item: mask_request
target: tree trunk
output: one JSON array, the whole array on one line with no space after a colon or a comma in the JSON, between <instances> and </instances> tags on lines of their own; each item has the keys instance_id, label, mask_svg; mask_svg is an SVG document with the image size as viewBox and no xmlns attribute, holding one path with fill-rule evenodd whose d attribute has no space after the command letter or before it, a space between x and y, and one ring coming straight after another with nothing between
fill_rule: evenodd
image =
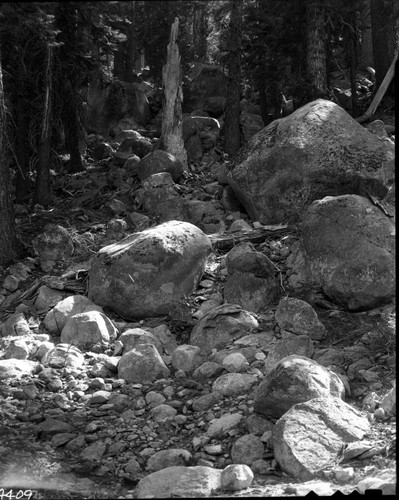
<instances>
[{"instance_id":1,"label":"tree trunk","mask_svg":"<svg viewBox=\"0 0 399 500\"><path fill-rule=\"evenodd\" d=\"M181 161L185 170L189 169L188 168L187 152L184 145L182 127L182 102L183 98L182 85L182 79L179 50L176 42L178 34L179 21L177 16L171 28L170 41L167 48L167 61L163 69L164 102L163 109L161 140L162 149L172 154Z\"/></svg>"},{"instance_id":2,"label":"tree trunk","mask_svg":"<svg viewBox=\"0 0 399 500\"><path fill-rule=\"evenodd\" d=\"M67 78L64 82L62 90L63 101L62 102L62 118L64 126L65 134L66 149L70 156L70 164L68 170L71 173L81 172L85 170L82 161L79 144L80 127L81 127L78 117L76 90L70 80Z\"/></svg>"},{"instance_id":3,"label":"tree trunk","mask_svg":"<svg viewBox=\"0 0 399 500\"><path fill-rule=\"evenodd\" d=\"M227 154L233 155L239 150L241 145L240 122L240 83L241 77L240 73L241 65L241 40L242 20L243 0L231 0L231 8L228 45L229 49L228 65L228 79L227 98L225 115L224 136L224 149Z\"/></svg>"},{"instance_id":4,"label":"tree trunk","mask_svg":"<svg viewBox=\"0 0 399 500\"><path fill-rule=\"evenodd\" d=\"M44 84L45 90L43 116L40 141L38 149L38 159L36 180L34 202L47 207L52 200L52 196L50 182L50 167L49 162L50 158L51 136L52 102L52 48L48 44L47 49L47 57L44 75L45 82Z\"/></svg>"},{"instance_id":5,"label":"tree trunk","mask_svg":"<svg viewBox=\"0 0 399 500\"><path fill-rule=\"evenodd\" d=\"M361 37L360 54L359 59L361 69L367 69L368 66L374 68L373 46L372 37L372 28L371 23L370 4L370 0L363 0L361 4L360 14L361 22Z\"/></svg>"},{"instance_id":6,"label":"tree trunk","mask_svg":"<svg viewBox=\"0 0 399 500\"><path fill-rule=\"evenodd\" d=\"M9 173L9 168L5 160L5 118L6 120L4 97L1 57L1 51L0 50L0 266L7 266L21 254L21 245L16 235L16 231L13 207L10 190L11 184Z\"/></svg>"},{"instance_id":7,"label":"tree trunk","mask_svg":"<svg viewBox=\"0 0 399 500\"><path fill-rule=\"evenodd\" d=\"M398 22L399 8L397 0L371 0L371 16L372 32L373 48L376 76L376 82L375 89L379 88L390 66L391 62L398 47ZM393 82L385 94L394 97L394 86Z\"/></svg>"},{"instance_id":8,"label":"tree trunk","mask_svg":"<svg viewBox=\"0 0 399 500\"><path fill-rule=\"evenodd\" d=\"M75 70L73 55L80 54L79 43L77 36L77 12L75 2L58 2L56 12L56 25L60 30L60 40L62 44L59 48L59 66L58 83L61 112L61 117L63 124L65 135L65 144L67 152L70 156L69 172L74 173L85 170L82 161L79 145L79 141L81 133L81 124L79 120L78 98L78 91L76 75L79 70Z\"/></svg>"},{"instance_id":9,"label":"tree trunk","mask_svg":"<svg viewBox=\"0 0 399 500\"><path fill-rule=\"evenodd\" d=\"M129 83L133 82L134 69L136 56L135 44L135 28L134 24L135 20L135 0L129 2L129 21L132 23L128 25L127 34L126 50L124 80Z\"/></svg>"},{"instance_id":10,"label":"tree trunk","mask_svg":"<svg viewBox=\"0 0 399 500\"><path fill-rule=\"evenodd\" d=\"M16 180L16 203L23 203L27 200L29 192L29 145L28 143L29 131L24 100L22 96L17 94L15 98L14 108L15 112L16 133L15 146L15 159L17 163Z\"/></svg>"},{"instance_id":11,"label":"tree trunk","mask_svg":"<svg viewBox=\"0 0 399 500\"><path fill-rule=\"evenodd\" d=\"M127 44L126 41L117 44L117 49L113 53L113 77L123 81L125 77L125 71L126 49Z\"/></svg>"},{"instance_id":12,"label":"tree trunk","mask_svg":"<svg viewBox=\"0 0 399 500\"><path fill-rule=\"evenodd\" d=\"M194 3L193 20L193 34L194 56L194 60L202 62L206 62L207 54L207 41L208 27L206 13L207 15L207 3L202 0L198 0Z\"/></svg>"},{"instance_id":13,"label":"tree trunk","mask_svg":"<svg viewBox=\"0 0 399 500\"><path fill-rule=\"evenodd\" d=\"M306 13L307 47L307 73L308 79L313 88L313 98L326 97L328 93L327 88L326 46L325 9L324 0L307 0Z\"/></svg>"}]
</instances>

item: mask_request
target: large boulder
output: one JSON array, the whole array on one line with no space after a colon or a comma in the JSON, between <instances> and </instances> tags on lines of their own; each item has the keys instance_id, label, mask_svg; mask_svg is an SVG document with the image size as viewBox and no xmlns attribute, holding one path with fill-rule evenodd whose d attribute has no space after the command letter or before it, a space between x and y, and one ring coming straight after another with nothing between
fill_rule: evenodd
<instances>
[{"instance_id":1,"label":"large boulder","mask_svg":"<svg viewBox=\"0 0 399 500\"><path fill-rule=\"evenodd\" d=\"M355 195L345 195L337 197L329 197L313 202L307 211L302 222L302 239L305 258L311 270L312 278L321 288L323 292L335 302L350 310L366 310L390 301L395 295L395 226L393 218L388 216L368 199Z\"/></svg>"},{"instance_id":2,"label":"large boulder","mask_svg":"<svg viewBox=\"0 0 399 500\"><path fill-rule=\"evenodd\" d=\"M89 275L88 297L96 303L110 308L127 319L137 319L168 314L174 306L195 289L204 272L206 260L212 248L209 238L197 227L187 222L171 221L134 234L114 244L102 248L93 259Z\"/></svg>"},{"instance_id":3,"label":"large boulder","mask_svg":"<svg viewBox=\"0 0 399 500\"><path fill-rule=\"evenodd\" d=\"M345 388L343 383L339 377L332 371L320 365L313 360L299 355L289 355L277 362L260 384L256 392L254 404L254 410L259 413L269 418L278 419L295 404L309 400L318 397L326 397L331 396L343 398L345 395Z\"/></svg>"},{"instance_id":4,"label":"large boulder","mask_svg":"<svg viewBox=\"0 0 399 500\"><path fill-rule=\"evenodd\" d=\"M307 481L312 479L322 470L336 465L340 452L345 444L360 440L371 431L368 419L357 410L340 399L335 397L320 397L295 405L280 418L273 429L273 446L275 458L281 469L289 475L301 481Z\"/></svg>"},{"instance_id":5,"label":"large boulder","mask_svg":"<svg viewBox=\"0 0 399 500\"><path fill-rule=\"evenodd\" d=\"M274 121L259 132L243 147L233 159L228 177L229 183L252 219L269 224L298 220L303 210L313 201L330 195L335 196L346 194L361 194L366 190L375 196L384 196L388 191L387 185L394 175L389 163L394 154L392 148L359 124L345 111L335 103L322 99L318 99L302 107L287 117Z\"/></svg>"}]
</instances>

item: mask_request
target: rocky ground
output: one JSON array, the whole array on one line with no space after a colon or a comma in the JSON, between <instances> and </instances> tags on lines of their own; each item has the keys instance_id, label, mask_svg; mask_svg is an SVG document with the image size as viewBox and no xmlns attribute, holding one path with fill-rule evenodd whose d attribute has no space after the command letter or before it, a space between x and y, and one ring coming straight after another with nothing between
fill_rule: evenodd
<instances>
[{"instance_id":1,"label":"rocky ground","mask_svg":"<svg viewBox=\"0 0 399 500\"><path fill-rule=\"evenodd\" d=\"M313 340L314 358L325 366L332 366L345 382L347 403L361 411L370 423L370 432L362 441L362 448L342 453L337 463L310 481L296 481L281 471L274 457L270 431L275 422L259 419L254 411L255 390L264 377L265 360L275 344L284 334L275 317L278 301L257 315L258 328L233 343L221 356L213 352L206 360L212 363L201 373L181 369L168 352L164 355L170 374L153 382L130 384L119 378L116 366L112 361L116 346L114 341L105 352L98 350L83 352L84 360L66 367L56 361L45 367L35 354L42 343L60 344L60 335L49 334L42 322L49 308L50 298L38 307L39 290L44 284L61 296L85 293L88 263L92 255L103 246L132 232L131 228L113 223L120 210L114 200L124 201L135 187L136 179L123 174L118 167L102 160L82 174L56 176L54 183L58 199L52 209L17 207L17 225L30 256L2 272L0 319L4 325L14 313L23 313L27 324L25 332L5 335L0 340L0 360L19 361L34 359L38 364L7 378L0 374L1 426L0 492L28 497L31 489L36 498L134 498L139 481L151 473L169 466L199 466L224 470L228 465L249 463L254 479L247 488L248 470L242 469L242 486L235 491L212 491L212 480L188 479L192 485L198 480L197 496L304 496L311 490L321 495L377 488L392 492L396 481L395 468L396 417L393 411L384 411L381 402L394 385L396 377L394 306L390 305L362 313L349 313L311 292L301 291L300 298L311 303L327 331L323 340ZM109 311L108 315L120 333L128 328L154 329L162 325L168 329L178 345L188 344L191 331L201 315L201 305L222 293L226 279L225 256L228 250L215 246L198 289L188 300L186 306L172 315L129 322ZM32 241L48 223L61 224L72 236L75 250L71 258L45 272L34 255ZM297 291L289 289L286 261L298 236L295 227L285 227L253 243L276 265L281 297L298 295ZM216 181L208 162L203 162L180 182L182 192L197 197L210 196L202 187ZM240 385L239 374L246 374L256 381L247 390L240 388L230 394L214 390L215 380L227 373L238 375L234 384ZM241 212L226 212L225 226L236 220L246 220L246 231L235 234L248 235L257 228ZM229 353L242 354L228 363L222 363ZM25 347L17 342L26 339L26 353L21 355ZM158 222L155 217L150 219L151 226Z\"/></svg>"}]
</instances>

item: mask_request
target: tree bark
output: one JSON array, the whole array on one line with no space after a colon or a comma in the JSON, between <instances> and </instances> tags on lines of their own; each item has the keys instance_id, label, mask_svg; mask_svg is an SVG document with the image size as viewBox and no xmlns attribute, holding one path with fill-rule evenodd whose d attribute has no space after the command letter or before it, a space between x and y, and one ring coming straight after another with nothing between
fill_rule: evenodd
<instances>
[{"instance_id":1,"label":"tree bark","mask_svg":"<svg viewBox=\"0 0 399 500\"><path fill-rule=\"evenodd\" d=\"M47 49L46 67L44 73L45 85L44 83L45 90L43 112L43 116L40 141L38 149L38 159L36 180L34 202L42 205L45 207L49 205L52 200L52 196L50 182L50 167L49 162L50 158L51 136L52 101L52 64L53 60L52 53L52 48L48 44Z\"/></svg>"},{"instance_id":2,"label":"tree bark","mask_svg":"<svg viewBox=\"0 0 399 500\"><path fill-rule=\"evenodd\" d=\"M231 0L230 28L228 48L229 46L228 69L228 82L224 132L224 149L227 154L234 155L240 148L241 144L240 121L240 107L241 53L242 10L243 8L243 0Z\"/></svg>"},{"instance_id":3,"label":"tree bark","mask_svg":"<svg viewBox=\"0 0 399 500\"><path fill-rule=\"evenodd\" d=\"M363 0L361 6L360 12L361 24L361 42L359 50L360 54L359 58L360 66L363 69L370 67L374 68L374 58L373 53L372 32L371 20L370 7L370 0Z\"/></svg>"},{"instance_id":4,"label":"tree bark","mask_svg":"<svg viewBox=\"0 0 399 500\"><path fill-rule=\"evenodd\" d=\"M21 245L16 235L16 230L13 207L10 190L11 184L9 173L9 168L5 160L5 122L6 118L4 96L1 57L1 49L0 52L0 266L6 266L16 259L21 253Z\"/></svg>"},{"instance_id":5,"label":"tree bark","mask_svg":"<svg viewBox=\"0 0 399 500\"><path fill-rule=\"evenodd\" d=\"M326 44L325 11L324 0L307 0L306 13L307 47L307 74L309 81L313 87L313 98L326 97L328 93L327 88Z\"/></svg>"},{"instance_id":6,"label":"tree bark","mask_svg":"<svg viewBox=\"0 0 399 500\"><path fill-rule=\"evenodd\" d=\"M371 10L372 38L376 77L376 83L375 88L379 88L390 66L391 62L398 47L398 24L399 6L397 0L371 0L370 6ZM394 96L394 86L393 82L385 94Z\"/></svg>"},{"instance_id":7,"label":"tree bark","mask_svg":"<svg viewBox=\"0 0 399 500\"><path fill-rule=\"evenodd\" d=\"M135 49L135 28L134 24L135 20L135 1L131 0L129 3L129 20L131 24L128 25L127 34L126 51L124 79L125 81L130 83L133 82L133 78L136 52Z\"/></svg>"},{"instance_id":8,"label":"tree bark","mask_svg":"<svg viewBox=\"0 0 399 500\"><path fill-rule=\"evenodd\" d=\"M161 138L161 148L172 154L181 161L185 170L189 169L188 168L187 152L184 145L182 126L183 117L182 114L182 103L183 99L182 84L182 74L180 62L179 48L176 42L178 34L179 21L177 16L171 28L170 41L167 48L167 61L163 69L163 76L164 98L162 123Z\"/></svg>"},{"instance_id":9,"label":"tree bark","mask_svg":"<svg viewBox=\"0 0 399 500\"><path fill-rule=\"evenodd\" d=\"M15 150L15 159L17 163L16 180L16 203L23 203L27 200L29 192L29 145L28 143L29 131L24 100L22 96L17 94L14 103L16 129Z\"/></svg>"},{"instance_id":10,"label":"tree bark","mask_svg":"<svg viewBox=\"0 0 399 500\"><path fill-rule=\"evenodd\" d=\"M193 34L194 56L194 60L201 62L206 62L207 54L207 37L208 27L206 14L207 10L207 3L202 0L198 0L194 3L193 20Z\"/></svg>"}]
</instances>

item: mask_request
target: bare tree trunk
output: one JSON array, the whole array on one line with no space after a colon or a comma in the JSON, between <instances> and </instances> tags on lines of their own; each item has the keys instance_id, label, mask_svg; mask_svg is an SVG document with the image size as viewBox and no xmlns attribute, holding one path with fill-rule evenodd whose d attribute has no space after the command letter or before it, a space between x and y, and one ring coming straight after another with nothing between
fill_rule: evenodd
<instances>
[{"instance_id":1,"label":"bare tree trunk","mask_svg":"<svg viewBox=\"0 0 399 500\"><path fill-rule=\"evenodd\" d=\"M193 20L193 37L194 53L194 57L196 61L205 62L207 54L207 41L208 27L206 14L207 12L207 3L202 0L198 0L194 3Z\"/></svg>"},{"instance_id":2,"label":"bare tree trunk","mask_svg":"<svg viewBox=\"0 0 399 500\"><path fill-rule=\"evenodd\" d=\"M136 53L135 48L135 28L134 24L135 20L135 1L131 0L129 3L129 21L132 23L128 26L127 33L126 53L125 66L125 72L124 80L131 83L133 81L133 77L135 61L136 57L135 56Z\"/></svg>"},{"instance_id":3,"label":"bare tree trunk","mask_svg":"<svg viewBox=\"0 0 399 500\"><path fill-rule=\"evenodd\" d=\"M366 69L368 67L374 68L373 46L372 39L372 28L371 23L370 4L370 0L363 0L361 6L360 12L361 22L361 36L360 55L359 57L360 61L360 65L362 69Z\"/></svg>"},{"instance_id":4,"label":"bare tree trunk","mask_svg":"<svg viewBox=\"0 0 399 500\"><path fill-rule=\"evenodd\" d=\"M307 0L306 12L307 48L307 76L314 89L313 94L313 98L325 97L327 94L327 78L326 55L326 39L325 16L325 11L324 0Z\"/></svg>"},{"instance_id":5,"label":"bare tree trunk","mask_svg":"<svg viewBox=\"0 0 399 500\"><path fill-rule=\"evenodd\" d=\"M398 29L398 22L399 8L397 0L371 0L371 20L372 26L373 48L376 76L376 89L379 88L390 66L391 62L398 47L398 40L399 36ZM394 84L392 83L386 93L387 95L394 96Z\"/></svg>"},{"instance_id":6,"label":"bare tree trunk","mask_svg":"<svg viewBox=\"0 0 399 500\"><path fill-rule=\"evenodd\" d=\"M240 148L241 143L240 124L240 101L241 59L241 37L243 0L231 0L231 5L229 43L228 74L228 81L227 98L225 115L224 138L224 149L227 154L234 155Z\"/></svg>"},{"instance_id":7,"label":"bare tree trunk","mask_svg":"<svg viewBox=\"0 0 399 500\"><path fill-rule=\"evenodd\" d=\"M45 86L44 107L40 141L38 151L38 157L37 172L35 190L34 202L42 205L46 207L51 202L52 198L50 182L50 167L49 163L50 157L51 131L52 103L52 48L48 44L47 49L47 56L45 72L44 71Z\"/></svg>"},{"instance_id":8,"label":"bare tree trunk","mask_svg":"<svg viewBox=\"0 0 399 500\"><path fill-rule=\"evenodd\" d=\"M161 148L172 154L181 161L185 170L189 169L188 168L187 152L184 146L182 127L182 102L183 98L182 85L182 76L179 51L177 43L179 21L177 16L171 28L170 41L167 48L167 61L163 69L164 104L163 109L161 137Z\"/></svg>"},{"instance_id":9,"label":"bare tree trunk","mask_svg":"<svg viewBox=\"0 0 399 500\"><path fill-rule=\"evenodd\" d=\"M16 180L16 203L22 203L27 201L29 189L29 145L28 143L29 131L23 97L17 95L15 101L14 107L15 111L16 135L15 144L15 159L17 163Z\"/></svg>"},{"instance_id":10,"label":"bare tree trunk","mask_svg":"<svg viewBox=\"0 0 399 500\"><path fill-rule=\"evenodd\" d=\"M1 57L1 50L0 53L0 265L5 267L19 256L21 252L21 245L16 235L16 231L13 207L10 190L11 184L9 173L9 168L5 160L5 117L6 119L4 96Z\"/></svg>"}]
</instances>

